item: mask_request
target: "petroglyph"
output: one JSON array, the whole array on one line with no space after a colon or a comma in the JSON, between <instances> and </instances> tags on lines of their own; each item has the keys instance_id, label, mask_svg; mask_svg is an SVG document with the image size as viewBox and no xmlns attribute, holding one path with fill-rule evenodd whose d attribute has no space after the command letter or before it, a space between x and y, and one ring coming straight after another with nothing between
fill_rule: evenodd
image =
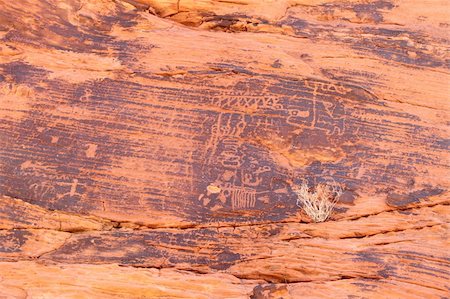
<instances>
[{"instance_id":1,"label":"petroglyph","mask_svg":"<svg viewBox=\"0 0 450 299\"><path fill-rule=\"evenodd\" d=\"M239 139L247 125L243 114L235 114L219 113L215 118L211 127L211 133L204 152L206 156L203 165L205 167L218 163L225 167L238 168L241 164L241 157L239 154L238 150L242 143ZM208 122L204 124L207 126Z\"/></svg>"},{"instance_id":2,"label":"petroglyph","mask_svg":"<svg viewBox=\"0 0 450 299\"><path fill-rule=\"evenodd\" d=\"M92 94L93 94L91 89L87 88L84 92L82 96L80 96L79 101L84 103L89 102L89 101L91 98Z\"/></svg>"},{"instance_id":3,"label":"petroglyph","mask_svg":"<svg viewBox=\"0 0 450 299\"><path fill-rule=\"evenodd\" d=\"M88 144L88 147L85 152L86 156L87 157L91 158L95 157L96 152L98 145L94 144Z\"/></svg>"},{"instance_id":4,"label":"petroglyph","mask_svg":"<svg viewBox=\"0 0 450 299\"><path fill-rule=\"evenodd\" d=\"M250 186L259 186L263 179L260 175L267 172L271 172L272 168L269 166L258 166L257 162L254 158L250 167L250 172L245 172L241 171L242 180L245 185Z\"/></svg>"},{"instance_id":5,"label":"petroglyph","mask_svg":"<svg viewBox=\"0 0 450 299\"><path fill-rule=\"evenodd\" d=\"M306 87L313 91L313 95L317 95L319 91L326 93L334 93L332 92L342 95L344 95L351 91L351 88L346 87L341 84L337 84L329 82L325 82L310 80L311 79L306 79L303 81Z\"/></svg>"},{"instance_id":6,"label":"petroglyph","mask_svg":"<svg viewBox=\"0 0 450 299\"><path fill-rule=\"evenodd\" d=\"M223 113L218 116L216 124L212 126L212 134L217 137L224 136L230 137L232 136L237 137L241 136L247 124L243 114L233 114Z\"/></svg>"},{"instance_id":7,"label":"petroglyph","mask_svg":"<svg viewBox=\"0 0 450 299\"><path fill-rule=\"evenodd\" d=\"M73 179L73 182L72 182L69 194L70 196L74 196L76 194L76 190L78 183L78 179Z\"/></svg>"},{"instance_id":8,"label":"petroglyph","mask_svg":"<svg viewBox=\"0 0 450 299\"><path fill-rule=\"evenodd\" d=\"M242 187L235 187L225 190L229 192L230 192L231 198L231 203L232 209L252 208L255 207L256 201L256 190L248 188Z\"/></svg>"},{"instance_id":9,"label":"petroglyph","mask_svg":"<svg viewBox=\"0 0 450 299\"><path fill-rule=\"evenodd\" d=\"M272 161L255 157L265 157L267 152L275 149L265 143L255 145L246 143L248 137L269 138L266 134L277 134L281 136L292 136L291 145L286 144L286 153L302 157L302 163L295 163L294 167L310 164L318 159L322 161L334 161L342 156L327 149L334 145L345 132L345 122L346 112L343 100L351 88L336 83L304 79L295 88L299 93L291 93L293 86L286 84L274 85L264 84L265 94L259 94L244 84L236 83L244 90L227 94L222 92L221 97L212 96L208 99L211 104L222 109L233 109L235 113L226 112L212 114L204 120L202 132L210 133L203 152L204 157L201 170L203 178L204 176L222 191L215 194L207 190L207 186L203 184L199 199L205 207L213 208L250 209L256 206L258 196L264 199L265 204L270 203L276 196L270 188L273 175L283 176L284 170L271 167ZM271 95L278 88L286 90L286 94ZM315 154L303 157L306 150ZM256 114L257 110L271 115Z\"/></svg>"},{"instance_id":10,"label":"petroglyph","mask_svg":"<svg viewBox=\"0 0 450 299\"><path fill-rule=\"evenodd\" d=\"M55 188L52 184L51 182L44 181L42 182L34 183L29 186L29 188L33 193L33 198L40 199L44 199L49 196L51 196L55 194Z\"/></svg>"},{"instance_id":11,"label":"petroglyph","mask_svg":"<svg viewBox=\"0 0 450 299\"><path fill-rule=\"evenodd\" d=\"M301 128L305 127L307 125L311 126L313 124L313 120L315 115L315 111L314 108L312 108L307 110L293 109L289 109L288 112L288 116L286 119L286 123L290 125L292 125L296 127Z\"/></svg>"},{"instance_id":12,"label":"petroglyph","mask_svg":"<svg viewBox=\"0 0 450 299\"><path fill-rule=\"evenodd\" d=\"M72 179L72 182L63 182L69 179L66 175L42 174L38 174L42 181L35 182L29 185L29 190L32 191L31 197L35 199L40 200L47 200L55 202L65 197L83 196L77 190L79 183L78 179ZM69 191L62 194L58 194L61 188L65 188L70 187ZM36 177L31 177L30 180L36 180Z\"/></svg>"},{"instance_id":13,"label":"petroglyph","mask_svg":"<svg viewBox=\"0 0 450 299\"><path fill-rule=\"evenodd\" d=\"M41 163L29 160L23 162L20 166L21 171L32 171L43 170L47 169L47 167Z\"/></svg>"},{"instance_id":14,"label":"petroglyph","mask_svg":"<svg viewBox=\"0 0 450 299\"><path fill-rule=\"evenodd\" d=\"M20 119L26 114L25 111L30 108L30 103L32 103L34 96L34 90L25 85L17 84L10 84L0 83L0 118L11 119Z\"/></svg>"},{"instance_id":15,"label":"petroglyph","mask_svg":"<svg viewBox=\"0 0 450 299\"><path fill-rule=\"evenodd\" d=\"M224 167L237 169L241 167L242 163L242 157L239 153L239 149L242 144L239 140L229 138L219 141L222 148L217 158L217 162L218 162Z\"/></svg>"},{"instance_id":16,"label":"petroglyph","mask_svg":"<svg viewBox=\"0 0 450 299\"><path fill-rule=\"evenodd\" d=\"M273 110L278 110L283 109L283 105L278 97L269 96L262 94L253 95L249 94L243 94L239 95L231 95L223 97L217 98L212 98L211 103L221 108L226 109L234 109L245 108L245 110L254 111L265 109L264 110L270 109Z\"/></svg>"},{"instance_id":17,"label":"petroglyph","mask_svg":"<svg viewBox=\"0 0 450 299\"><path fill-rule=\"evenodd\" d=\"M66 182L58 184L60 185L58 186L65 186L64 188L70 187L69 191L58 195L57 198L59 200L66 198L82 197L82 194L76 191L79 185L79 180L77 179L72 179L72 182L70 183Z\"/></svg>"},{"instance_id":18,"label":"petroglyph","mask_svg":"<svg viewBox=\"0 0 450 299\"><path fill-rule=\"evenodd\" d=\"M249 173L244 173L242 179L243 183L248 186L258 186L261 184L262 180L262 178L256 177L253 174Z\"/></svg>"},{"instance_id":19,"label":"petroglyph","mask_svg":"<svg viewBox=\"0 0 450 299\"><path fill-rule=\"evenodd\" d=\"M241 208L254 208L256 204L257 192L260 188L264 189L270 185L269 175L265 176L262 174L272 172L272 168L267 165L260 165L261 161L248 154L254 151L266 151L265 148L253 148L246 144L243 137L252 134L258 136L262 130L276 130L280 127L287 124L289 129L294 130L308 126L315 125L313 117L317 117L315 103L307 100L303 101L298 105L299 101L292 99L290 104L278 97L264 95L256 96L245 90L238 95L224 96L218 100L213 97L212 102L219 107L244 111L239 108L252 109L270 109L281 114L286 111L290 114L287 119L278 119L278 117L256 116L251 115L252 110L246 112L251 114L235 113L220 113L214 116L213 122L206 120L204 126L210 125L211 135L206 144L205 157L202 169L203 174L208 176L223 191L216 197L218 205L225 207L229 202L232 209ZM205 189L199 197L204 206L209 206L216 199ZM339 89L327 86L316 85L315 90L324 89ZM270 200L270 196L265 195L265 201ZM334 107L330 107L331 114L335 111Z\"/></svg>"},{"instance_id":20,"label":"petroglyph","mask_svg":"<svg viewBox=\"0 0 450 299\"><path fill-rule=\"evenodd\" d=\"M214 185L208 185L207 190L208 192L212 194L216 194L221 192L221 188Z\"/></svg>"},{"instance_id":21,"label":"petroglyph","mask_svg":"<svg viewBox=\"0 0 450 299\"><path fill-rule=\"evenodd\" d=\"M343 104L338 97L334 97L333 100L329 99L330 93L334 92L342 95L347 93L349 89L345 87L337 85L314 81L310 82L305 79L305 85L307 89L312 90L312 98L301 100L301 105L290 105L287 110L288 111L288 115L286 119L286 123L297 128L296 132L308 128L325 131L325 135L340 135L344 134L345 128L345 116L346 112ZM298 104L298 101L293 102Z\"/></svg>"}]
</instances>

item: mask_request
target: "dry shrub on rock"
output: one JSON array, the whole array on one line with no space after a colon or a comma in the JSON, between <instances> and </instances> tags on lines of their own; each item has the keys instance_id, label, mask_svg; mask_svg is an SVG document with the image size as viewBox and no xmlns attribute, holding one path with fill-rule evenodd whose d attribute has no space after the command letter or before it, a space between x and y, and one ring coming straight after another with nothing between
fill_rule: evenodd
<instances>
[{"instance_id":1,"label":"dry shrub on rock","mask_svg":"<svg viewBox=\"0 0 450 299\"><path fill-rule=\"evenodd\" d=\"M342 189L339 185L335 184L330 185L324 184L319 184L313 189L308 187L307 183L304 182L298 187L293 190L297 195L297 205L302 208L309 217L315 222L323 222L328 219L335 205L339 199L342 194Z\"/></svg>"}]
</instances>

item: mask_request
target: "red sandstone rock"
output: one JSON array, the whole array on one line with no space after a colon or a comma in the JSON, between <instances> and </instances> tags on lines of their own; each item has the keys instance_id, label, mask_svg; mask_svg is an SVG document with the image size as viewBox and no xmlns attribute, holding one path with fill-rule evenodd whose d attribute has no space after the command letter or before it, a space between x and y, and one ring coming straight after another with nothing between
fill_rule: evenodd
<instances>
[{"instance_id":1,"label":"red sandstone rock","mask_svg":"<svg viewBox=\"0 0 450 299\"><path fill-rule=\"evenodd\" d=\"M265 1L44 0L0 1L0 271L0 298L352 298L443 298L448 296L449 132L448 8L445 1L331 1L327 0ZM293 187L305 180L313 184L338 182L345 191L327 223L313 223L297 205Z\"/></svg>"}]
</instances>

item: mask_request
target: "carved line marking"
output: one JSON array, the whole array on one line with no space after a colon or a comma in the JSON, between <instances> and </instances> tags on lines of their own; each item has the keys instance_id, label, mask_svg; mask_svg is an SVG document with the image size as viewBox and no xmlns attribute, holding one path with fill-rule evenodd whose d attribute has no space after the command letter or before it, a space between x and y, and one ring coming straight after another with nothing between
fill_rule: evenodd
<instances>
[{"instance_id":1,"label":"carved line marking","mask_svg":"<svg viewBox=\"0 0 450 299\"><path fill-rule=\"evenodd\" d=\"M73 179L73 184L72 182L71 188L69 194L70 196L74 196L76 194L76 190L78 183L78 179Z\"/></svg>"},{"instance_id":2,"label":"carved line marking","mask_svg":"<svg viewBox=\"0 0 450 299\"><path fill-rule=\"evenodd\" d=\"M255 206L256 202L256 190L247 188L244 188L240 187L242 188L237 188L229 190L231 194L231 197L232 209L241 208L252 208Z\"/></svg>"}]
</instances>

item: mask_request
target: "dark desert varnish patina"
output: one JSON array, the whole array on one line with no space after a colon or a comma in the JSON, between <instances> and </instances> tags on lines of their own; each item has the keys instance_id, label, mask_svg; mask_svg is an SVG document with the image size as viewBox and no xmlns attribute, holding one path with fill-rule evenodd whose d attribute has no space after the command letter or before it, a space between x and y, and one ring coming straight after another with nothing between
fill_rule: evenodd
<instances>
[{"instance_id":1,"label":"dark desert varnish patina","mask_svg":"<svg viewBox=\"0 0 450 299\"><path fill-rule=\"evenodd\" d=\"M32 292L21 284L37 286L35 296L45 293L41 283L50 285L54 296L65 292L62 281L73 272L93 273L93 281L76 283L74 288L88 285L94 297L109 296L105 289L114 284L113 278L97 281L106 271L118 279L143 275L142 281L165 284L165 278L186 280L185 297L216 296L266 298L313 296L323 297L333 291L337 296L408 297L412 288L418 298L441 298L448 293L449 264L448 247L449 110L448 25L443 2L429 4L410 1L300 1L291 7L284 1L275 2L272 9L252 1L232 2L212 1L202 5L194 1L103 1L85 0L43 1L30 0L12 2L0 1L0 242L0 286L9 295ZM313 185L337 181L345 191L327 223L313 224L297 205L293 188L304 180ZM151 288L133 290L131 282L119 289L126 298L179 295L171 284L162 294ZM54 281L13 275L29 269L55 277ZM188 281L197 281L197 275L211 280L199 294ZM161 278L147 268L165 269ZM215 282L221 282L230 293L223 292Z\"/></svg>"}]
</instances>

